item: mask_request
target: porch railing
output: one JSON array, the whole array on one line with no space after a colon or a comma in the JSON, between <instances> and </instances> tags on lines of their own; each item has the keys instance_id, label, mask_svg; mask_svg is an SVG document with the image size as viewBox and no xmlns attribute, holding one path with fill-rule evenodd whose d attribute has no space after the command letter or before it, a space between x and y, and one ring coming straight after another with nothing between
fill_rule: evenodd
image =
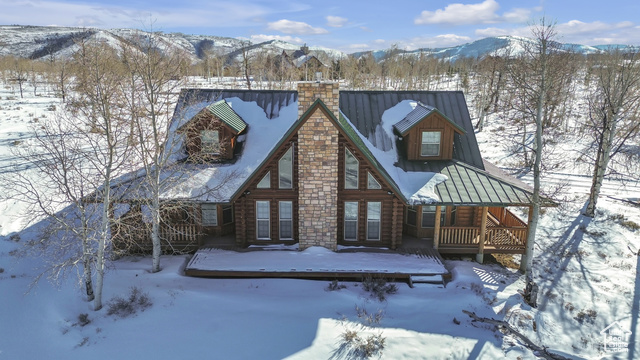
<instances>
[{"instance_id":1,"label":"porch railing","mask_svg":"<svg viewBox=\"0 0 640 360\"><path fill-rule=\"evenodd\" d=\"M524 248L526 244L527 232L527 227L511 227L495 226L486 228L485 235L485 239L484 243L485 249L514 248L512 249ZM480 229L477 227L441 227L439 237L439 248L475 248L480 246Z\"/></svg>"},{"instance_id":2,"label":"porch railing","mask_svg":"<svg viewBox=\"0 0 640 360\"><path fill-rule=\"evenodd\" d=\"M173 245L198 245L201 236L201 232L198 225L194 224L185 224L173 223L169 225L162 225L160 228L160 236L163 241Z\"/></svg>"}]
</instances>

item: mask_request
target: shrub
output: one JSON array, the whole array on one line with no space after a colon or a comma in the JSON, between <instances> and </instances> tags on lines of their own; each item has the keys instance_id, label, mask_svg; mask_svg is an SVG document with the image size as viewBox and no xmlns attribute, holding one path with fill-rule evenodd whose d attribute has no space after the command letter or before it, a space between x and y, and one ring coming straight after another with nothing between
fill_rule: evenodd
<instances>
[{"instance_id":1,"label":"shrub","mask_svg":"<svg viewBox=\"0 0 640 360\"><path fill-rule=\"evenodd\" d=\"M335 291L346 288L346 285L342 284L339 283L338 280L333 280L325 289L325 290L330 291Z\"/></svg>"},{"instance_id":2,"label":"shrub","mask_svg":"<svg viewBox=\"0 0 640 360\"><path fill-rule=\"evenodd\" d=\"M76 323L82 327L83 327L91 323L91 320L89 318L87 313L82 313L78 315L78 323Z\"/></svg>"},{"instance_id":3,"label":"shrub","mask_svg":"<svg viewBox=\"0 0 640 360\"><path fill-rule=\"evenodd\" d=\"M342 343L339 352L345 354L345 358L366 359L375 356L379 356L384 348L386 339L382 334L372 334L365 338L363 338L354 330L345 329L341 336Z\"/></svg>"},{"instance_id":4,"label":"shrub","mask_svg":"<svg viewBox=\"0 0 640 360\"><path fill-rule=\"evenodd\" d=\"M123 318L133 315L139 311L143 311L152 305L152 302L146 293L142 293L138 287L131 287L129 297L127 298L116 296L109 301L108 306L107 315L114 315Z\"/></svg>"},{"instance_id":5,"label":"shrub","mask_svg":"<svg viewBox=\"0 0 640 360\"><path fill-rule=\"evenodd\" d=\"M355 309L358 317L362 323L368 326L379 325L384 316L384 313L382 309L380 309L374 314L369 313L364 306L360 307L356 304Z\"/></svg>"},{"instance_id":6,"label":"shrub","mask_svg":"<svg viewBox=\"0 0 640 360\"><path fill-rule=\"evenodd\" d=\"M396 285L392 283L391 284L387 283L387 280L383 278L374 278L369 275L363 279L362 284L364 290L370 293L371 297L375 297L381 302L386 300L386 295L391 294L397 293L398 289Z\"/></svg>"}]
</instances>

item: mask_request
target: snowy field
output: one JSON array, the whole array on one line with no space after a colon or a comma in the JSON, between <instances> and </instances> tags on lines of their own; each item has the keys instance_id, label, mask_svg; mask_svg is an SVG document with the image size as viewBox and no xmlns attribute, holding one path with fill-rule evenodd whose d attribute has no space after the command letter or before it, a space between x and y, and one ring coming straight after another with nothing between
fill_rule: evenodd
<instances>
[{"instance_id":1,"label":"snowy field","mask_svg":"<svg viewBox=\"0 0 640 360\"><path fill-rule=\"evenodd\" d=\"M20 203L0 198L0 359L201 359L351 359L348 348L341 347L341 337L349 330L357 330L360 336L379 335L386 340L380 359L535 359L535 355L511 335L504 335L492 325L473 322L462 310L474 311L477 315L506 321L537 344L570 358L638 358L640 280L636 275L640 265L640 231L631 229L631 221L640 225L640 209L624 202L603 196L595 220L578 215L587 197L583 169L573 169L569 160L566 169L558 169L556 179L550 177L545 185L552 186L555 180L567 182L560 207L547 210L541 218L536 249L536 280L540 285L539 307L535 310L525 305L518 291L524 288L523 278L519 273L496 264L480 265L468 259L448 260L445 265L452 271L453 281L446 286L424 285L411 289L406 284L397 283L398 291L382 302L370 296L359 283L344 282L345 288L329 292L327 281L276 279L202 279L185 277L180 273L190 258L183 256L162 257L162 272L150 274L151 258L131 257L111 261L105 280L105 302L116 296L127 297L132 286L148 295L151 306L127 318L107 315L109 305L96 313L84 299L76 278L71 276L55 285L43 279L33 287L31 282L43 270L44 260L14 255L35 234L31 232L19 232L23 225ZM0 84L0 172L13 171L11 149L30 140L31 126L54 116L51 105L60 106L60 100L47 95L37 96L27 90L23 100L16 90ZM505 151L490 144L500 125L498 119L489 118L487 130L478 135L485 156L500 166L512 166ZM613 354L604 351L602 330L616 321L629 335L631 345L628 352ZM608 182L604 194L617 198L640 198L637 185ZM11 182L4 182L0 187L11 187Z\"/></svg>"}]
</instances>

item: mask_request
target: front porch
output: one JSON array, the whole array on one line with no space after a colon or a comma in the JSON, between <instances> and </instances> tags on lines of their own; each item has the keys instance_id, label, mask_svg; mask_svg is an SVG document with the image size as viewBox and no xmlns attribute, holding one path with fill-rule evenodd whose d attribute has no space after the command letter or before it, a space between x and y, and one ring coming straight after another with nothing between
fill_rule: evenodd
<instances>
[{"instance_id":1,"label":"front porch","mask_svg":"<svg viewBox=\"0 0 640 360\"><path fill-rule=\"evenodd\" d=\"M434 248L441 254L452 253L462 254L467 253L474 253L478 255L478 261L482 261L483 254L499 253L524 254L526 249L528 229L528 224L519 218L506 208L502 207L482 207L479 216L479 226L440 226L440 220L436 219L434 231ZM436 217L441 213L437 206Z\"/></svg>"}]
</instances>

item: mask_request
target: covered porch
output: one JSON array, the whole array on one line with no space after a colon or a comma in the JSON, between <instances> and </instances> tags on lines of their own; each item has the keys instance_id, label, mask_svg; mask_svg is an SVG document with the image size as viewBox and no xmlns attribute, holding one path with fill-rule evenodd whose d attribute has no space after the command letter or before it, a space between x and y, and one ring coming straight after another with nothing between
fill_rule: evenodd
<instances>
[{"instance_id":1,"label":"covered porch","mask_svg":"<svg viewBox=\"0 0 640 360\"><path fill-rule=\"evenodd\" d=\"M435 249L442 253L476 253L480 262L484 254L498 253L525 254L528 230L528 223L523 221L506 208L502 207L489 207L485 206L479 208L479 226L440 226L440 220L436 219L433 240ZM439 208L436 212L436 217L440 214Z\"/></svg>"}]
</instances>

